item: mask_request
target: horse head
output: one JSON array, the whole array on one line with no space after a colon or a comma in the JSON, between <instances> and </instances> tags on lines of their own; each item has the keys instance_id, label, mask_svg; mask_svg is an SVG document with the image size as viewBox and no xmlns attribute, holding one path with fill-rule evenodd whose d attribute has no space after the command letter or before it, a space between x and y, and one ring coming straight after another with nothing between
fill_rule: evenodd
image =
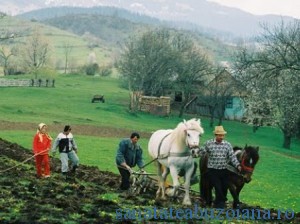
<instances>
[{"instance_id":1,"label":"horse head","mask_svg":"<svg viewBox=\"0 0 300 224\"><path fill-rule=\"evenodd\" d=\"M189 149L193 157L194 157L198 156L200 151L199 147L200 141L200 136L204 133L204 129L201 127L201 123L200 119L195 119L195 118L188 121L183 121L184 126L185 140L186 147Z\"/></svg>"},{"instance_id":2,"label":"horse head","mask_svg":"<svg viewBox=\"0 0 300 224\"><path fill-rule=\"evenodd\" d=\"M248 146L246 145L243 150L240 157L240 161L242 169L241 173L245 182L248 183L252 180L251 179L255 166L257 163L259 159L259 147Z\"/></svg>"}]
</instances>

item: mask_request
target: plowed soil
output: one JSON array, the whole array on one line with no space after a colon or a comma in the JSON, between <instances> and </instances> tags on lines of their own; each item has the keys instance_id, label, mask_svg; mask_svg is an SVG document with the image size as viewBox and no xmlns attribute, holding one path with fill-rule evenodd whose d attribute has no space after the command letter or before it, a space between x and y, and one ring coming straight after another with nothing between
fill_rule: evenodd
<instances>
[{"instance_id":1,"label":"plowed soil","mask_svg":"<svg viewBox=\"0 0 300 224\"><path fill-rule=\"evenodd\" d=\"M181 204L182 198L171 199L163 202L154 200L156 187L148 188L144 193L129 195L118 190L120 179L119 175L110 172L102 171L95 167L85 165L81 165L77 172L67 180L63 179L60 173L60 161L56 158L51 158L51 177L44 179L37 179L34 173L36 173L31 151L13 143L0 138L0 223L154 223L159 222L202 223L210 223L210 221L197 219L185 220L167 219L133 220L131 216L121 220L115 218L117 209L123 209L123 214L126 209L154 208L183 208ZM91 135L112 136L128 134L128 130L99 128L90 126L81 127L81 128L74 127L77 134ZM11 130L35 130L35 124L6 122L1 121L0 129ZM263 221L266 223L300 223L300 213L295 214L295 218L287 221L283 215L280 221L277 217L277 210L273 208L270 220ZM191 197L193 202L192 210L196 203L197 205L202 206L198 193L192 193ZM51 125L51 130L60 131L62 124ZM243 204L243 208L249 208L264 209ZM246 221L236 220L231 223L246 223ZM147 133L141 133L145 136L151 134Z\"/></svg>"}]
</instances>

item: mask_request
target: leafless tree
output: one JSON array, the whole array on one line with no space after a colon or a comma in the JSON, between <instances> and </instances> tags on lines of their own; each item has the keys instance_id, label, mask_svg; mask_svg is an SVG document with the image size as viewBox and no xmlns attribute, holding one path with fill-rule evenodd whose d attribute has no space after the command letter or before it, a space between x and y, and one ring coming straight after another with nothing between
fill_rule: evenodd
<instances>
[{"instance_id":1,"label":"leafless tree","mask_svg":"<svg viewBox=\"0 0 300 224\"><path fill-rule=\"evenodd\" d=\"M45 66L46 66L49 61L50 57L50 53L51 47L50 42L46 37L42 35L39 29L35 29L32 34L32 35L27 37L25 45L22 49L22 57L24 64L29 70L31 72L35 73L39 69ZM36 74L36 78L37 78L37 74Z\"/></svg>"},{"instance_id":2,"label":"leafless tree","mask_svg":"<svg viewBox=\"0 0 300 224\"><path fill-rule=\"evenodd\" d=\"M160 96L164 95L171 90L181 91L183 94L183 104L181 108L179 116L182 116L186 104L197 91L196 84L200 82L207 71L209 64L204 52L199 49L193 42L192 38L177 31L162 28L160 29L147 31L140 36L137 35L129 40L125 46L120 60L117 62L117 66L128 83L130 91L135 92L142 92L146 95L153 96Z\"/></svg>"},{"instance_id":3,"label":"leafless tree","mask_svg":"<svg viewBox=\"0 0 300 224\"><path fill-rule=\"evenodd\" d=\"M3 63L3 69L4 75L8 75L8 70L9 58L14 55L12 51L7 47L2 46L0 50L0 58L2 59Z\"/></svg>"},{"instance_id":4,"label":"leafless tree","mask_svg":"<svg viewBox=\"0 0 300 224\"><path fill-rule=\"evenodd\" d=\"M179 113L179 117L182 117L184 113L187 106L194 96L199 93L198 89L203 87L204 82L207 78L207 77L211 72L212 65L207 58L205 54L201 49L194 45L190 45L185 51L180 50L181 54L178 54L179 59L176 65L176 75L177 73L176 86L177 88L182 91L183 99L182 105L181 105Z\"/></svg>"},{"instance_id":5,"label":"leafless tree","mask_svg":"<svg viewBox=\"0 0 300 224\"><path fill-rule=\"evenodd\" d=\"M65 42L63 45L65 59L64 72L66 75L69 65L69 60L70 54L73 48L70 44Z\"/></svg>"}]
</instances>

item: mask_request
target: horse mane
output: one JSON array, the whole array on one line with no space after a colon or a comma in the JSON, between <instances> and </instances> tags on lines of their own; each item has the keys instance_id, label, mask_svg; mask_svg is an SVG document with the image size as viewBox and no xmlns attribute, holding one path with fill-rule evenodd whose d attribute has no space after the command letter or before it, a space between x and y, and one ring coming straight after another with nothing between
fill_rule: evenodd
<instances>
[{"instance_id":1,"label":"horse mane","mask_svg":"<svg viewBox=\"0 0 300 224\"><path fill-rule=\"evenodd\" d=\"M259 147L249 146L246 145L244 149L246 150L247 154L249 154L250 158L252 158L255 162L256 163L259 159Z\"/></svg>"},{"instance_id":2,"label":"horse mane","mask_svg":"<svg viewBox=\"0 0 300 224\"><path fill-rule=\"evenodd\" d=\"M201 134L205 133L204 132L203 128L201 127L201 123L200 119L199 119L194 118L187 121L183 120L185 121L179 123L176 128L172 131L171 136L172 141L180 141L185 138L185 130L195 130L199 132Z\"/></svg>"},{"instance_id":3,"label":"horse mane","mask_svg":"<svg viewBox=\"0 0 300 224\"><path fill-rule=\"evenodd\" d=\"M247 151L246 152L249 156L249 158L252 158L255 164L256 164L259 159L259 147L249 146L246 145L244 148L244 149L242 147L235 146L234 145L233 150L239 161L241 161L241 157L243 152L243 150Z\"/></svg>"}]
</instances>

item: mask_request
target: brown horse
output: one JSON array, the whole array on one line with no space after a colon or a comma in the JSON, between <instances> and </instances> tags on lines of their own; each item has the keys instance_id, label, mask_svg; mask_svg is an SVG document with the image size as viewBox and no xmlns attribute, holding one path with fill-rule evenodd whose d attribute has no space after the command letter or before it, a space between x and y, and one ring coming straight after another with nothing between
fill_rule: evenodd
<instances>
[{"instance_id":1,"label":"brown horse","mask_svg":"<svg viewBox=\"0 0 300 224\"><path fill-rule=\"evenodd\" d=\"M233 148L238 160L242 166L242 170L240 174L232 165L228 164L228 179L229 177L228 186L229 190L233 198L233 208L238 208L240 204L239 195L245 183L250 183L254 168L259 159L259 147L248 146L246 145L244 149L237 147ZM207 173L207 167L208 157L207 153L200 158L200 173L201 177L200 182L200 191L201 197L204 201L207 206L211 206L213 200L212 193L212 187L208 180L206 173Z\"/></svg>"}]
</instances>

